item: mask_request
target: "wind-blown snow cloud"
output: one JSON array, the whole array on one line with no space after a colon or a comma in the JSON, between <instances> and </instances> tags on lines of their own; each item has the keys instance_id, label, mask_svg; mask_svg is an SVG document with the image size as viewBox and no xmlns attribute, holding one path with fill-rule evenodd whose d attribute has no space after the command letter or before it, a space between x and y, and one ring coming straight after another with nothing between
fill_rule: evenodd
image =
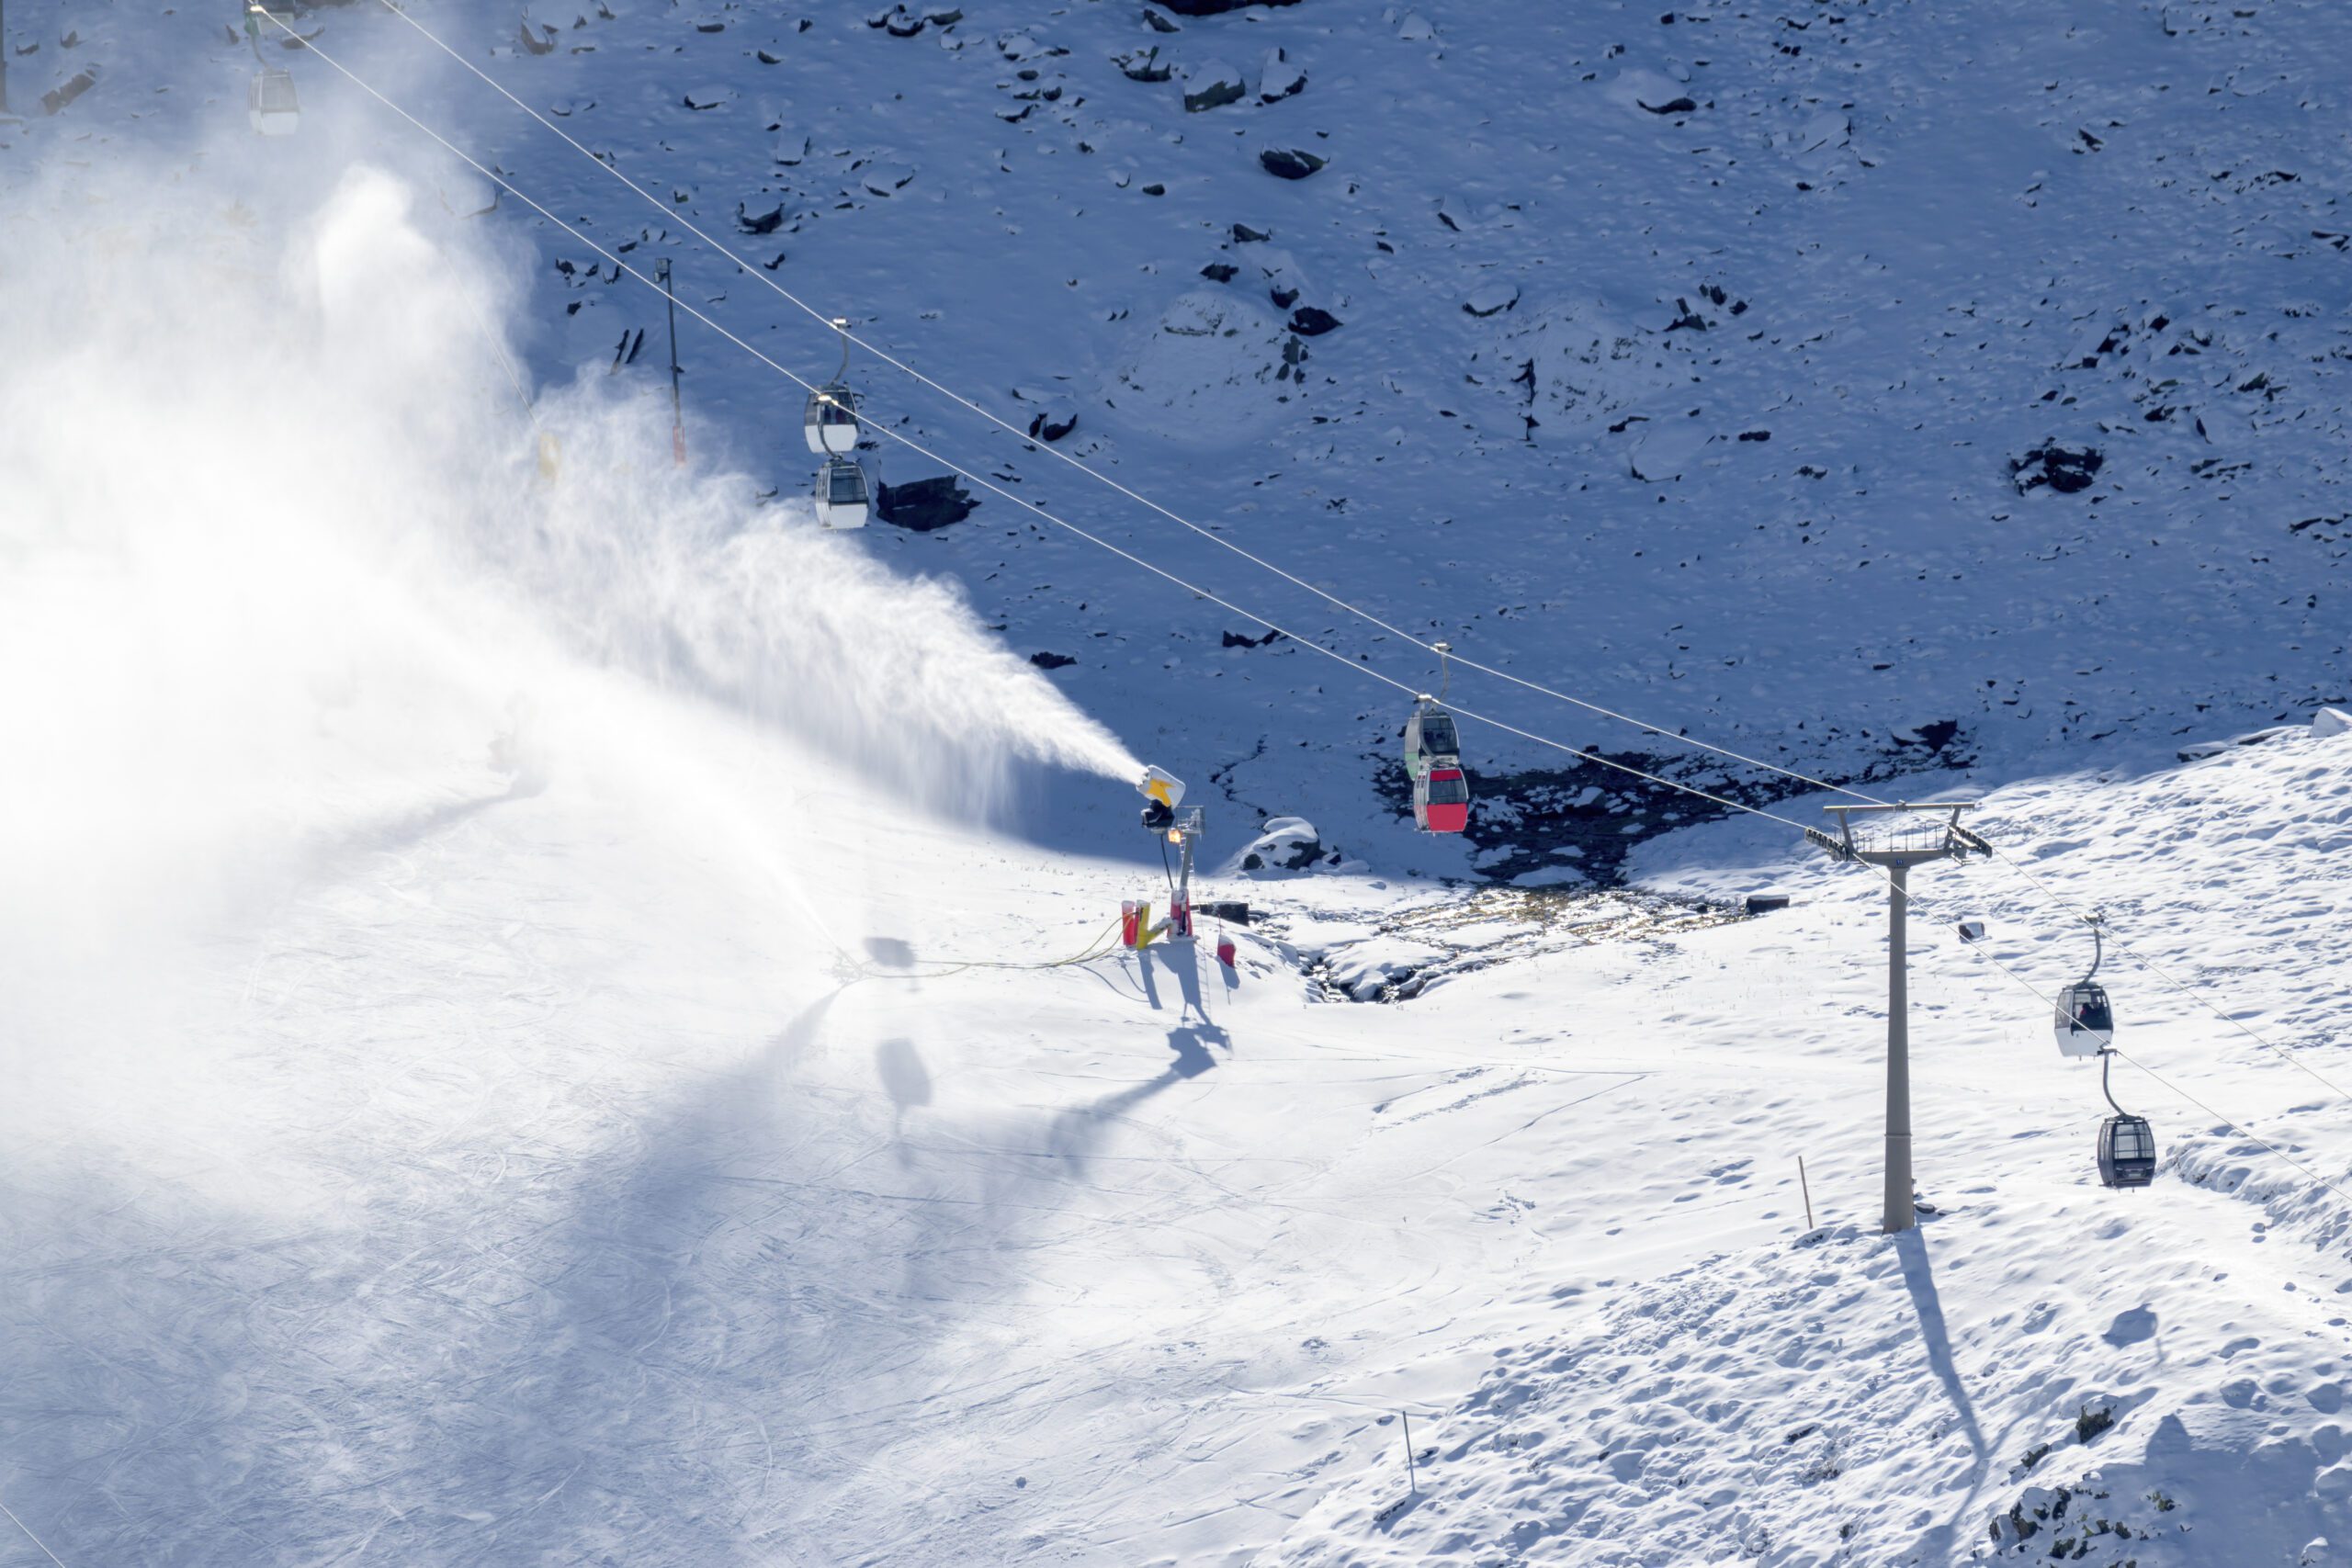
<instances>
[{"instance_id":1,"label":"wind-blown snow cloud","mask_svg":"<svg viewBox=\"0 0 2352 1568\"><path fill-rule=\"evenodd\" d=\"M800 501L761 506L745 477L673 468L663 407L586 381L526 406L496 333L512 285L473 233L391 175L355 168L311 217L280 223L242 207L226 185L116 166L17 216L0 315L0 718L14 761L0 782L0 852L40 898L49 932L163 914L158 903L214 895L289 849L497 747L520 768L516 715L548 713L563 669L614 668L697 697L827 759L829 766L964 818L987 815L1023 761L1132 777L1141 767L1114 738L988 634L950 583L896 576L856 542L820 533ZM549 483L535 460L537 428L560 436L560 476Z\"/></svg>"}]
</instances>

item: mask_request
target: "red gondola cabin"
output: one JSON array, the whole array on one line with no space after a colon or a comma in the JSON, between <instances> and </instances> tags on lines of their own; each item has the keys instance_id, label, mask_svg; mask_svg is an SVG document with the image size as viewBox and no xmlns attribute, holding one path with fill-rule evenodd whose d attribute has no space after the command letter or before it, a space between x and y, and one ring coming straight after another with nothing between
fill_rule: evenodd
<instances>
[{"instance_id":1,"label":"red gondola cabin","mask_svg":"<svg viewBox=\"0 0 2352 1568\"><path fill-rule=\"evenodd\" d=\"M1466 829L1471 797L1464 771L1458 765L1431 767L1426 778L1414 784L1414 804L1417 825L1424 830L1441 833L1460 833Z\"/></svg>"}]
</instances>

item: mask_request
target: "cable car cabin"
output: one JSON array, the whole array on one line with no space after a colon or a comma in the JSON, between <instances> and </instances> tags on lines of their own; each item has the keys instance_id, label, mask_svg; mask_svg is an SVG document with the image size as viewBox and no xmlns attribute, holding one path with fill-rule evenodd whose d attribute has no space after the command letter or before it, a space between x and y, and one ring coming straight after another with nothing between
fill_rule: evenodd
<instances>
[{"instance_id":1,"label":"cable car cabin","mask_svg":"<svg viewBox=\"0 0 2352 1568\"><path fill-rule=\"evenodd\" d=\"M1425 777L1414 781L1414 808L1417 824L1423 830L1438 833L1461 833L1466 829L1471 798L1464 773L1458 765L1432 765Z\"/></svg>"},{"instance_id":2,"label":"cable car cabin","mask_svg":"<svg viewBox=\"0 0 2352 1568\"><path fill-rule=\"evenodd\" d=\"M842 456L855 449L860 433L854 395L847 386L836 381L809 393L804 418L804 433L811 454Z\"/></svg>"},{"instance_id":3,"label":"cable car cabin","mask_svg":"<svg viewBox=\"0 0 2352 1568\"><path fill-rule=\"evenodd\" d=\"M2104 987L2093 982L2083 980L2062 988L2055 998L2054 1034L2063 1055L2071 1057L2093 1056L2111 1044L2115 1031L2113 1010Z\"/></svg>"},{"instance_id":4,"label":"cable car cabin","mask_svg":"<svg viewBox=\"0 0 2352 1568\"><path fill-rule=\"evenodd\" d=\"M2098 1161L2101 1183L2108 1188L2143 1188L2152 1183L2156 1163L2156 1151L2151 1124L2145 1118L2125 1113L2108 1118L2102 1124L2098 1144Z\"/></svg>"},{"instance_id":5,"label":"cable car cabin","mask_svg":"<svg viewBox=\"0 0 2352 1568\"><path fill-rule=\"evenodd\" d=\"M860 529L866 525L872 506L866 478L860 465L847 458L836 457L830 458L817 477L814 498L820 524L829 529Z\"/></svg>"},{"instance_id":6,"label":"cable car cabin","mask_svg":"<svg viewBox=\"0 0 2352 1568\"><path fill-rule=\"evenodd\" d=\"M300 126L300 108L296 88L290 72L277 68L265 68L253 77L249 87L249 119L254 131L266 137L292 135Z\"/></svg>"},{"instance_id":7,"label":"cable car cabin","mask_svg":"<svg viewBox=\"0 0 2352 1568\"><path fill-rule=\"evenodd\" d=\"M1459 757L1460 748L1456 725L1452 716L1428 697L1422 697L1408 716L1404 734L1405 762L1409 776L1418 782L1425 778L1442 761L1451 764Z\"/></svg>"}]
</instances>

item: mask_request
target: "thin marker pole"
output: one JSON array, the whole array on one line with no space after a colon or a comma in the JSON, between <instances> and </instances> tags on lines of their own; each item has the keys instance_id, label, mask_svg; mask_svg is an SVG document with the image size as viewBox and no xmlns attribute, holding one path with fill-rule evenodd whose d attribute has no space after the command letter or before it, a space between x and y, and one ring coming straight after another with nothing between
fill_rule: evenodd
<instances>
[{"instance_id":1,"label":"thin marker pole","mask_svg":"<svg viewBox=\"0 0 2352 1568\"><path fill-rule=\"evenodd\" d=\"M1807 1179L1804 1159L1800 1155L1798 1161L1800 1169L1801 1190L1804 1194L1808 1233L1812 1232L1815 1227L1809 1194L1809 1183Z\"/></svg>"},{"instance_id":2,"label":"thin marker pole","mask_svg":"<svg viewBox=\"0 0 2352 1568\"><path fill-rule=\"evenodd\" d=\"M659 275L668 304L668 326L673 402L673 458L676 466L683 467L686 464L686 452L683 426L682 394L680 389L681 369L677 351L674 291L672 283L671 261L666 257L661 259Z\"/></svg>"},{"instance_id":3,"label":"thin marker pole","mask_svg":"<svg viewBox=\"0 0 2352 1568\"><path fill-rule=\"evenodd\" d=\"M1409 1412L1399 1412L1402 1419L1406 1456L1408 1469L1408 1487L1415 1495L1418 1492L1417 1480L1412 1444L1410 1438Z\"/></svg>"}]
</instances>

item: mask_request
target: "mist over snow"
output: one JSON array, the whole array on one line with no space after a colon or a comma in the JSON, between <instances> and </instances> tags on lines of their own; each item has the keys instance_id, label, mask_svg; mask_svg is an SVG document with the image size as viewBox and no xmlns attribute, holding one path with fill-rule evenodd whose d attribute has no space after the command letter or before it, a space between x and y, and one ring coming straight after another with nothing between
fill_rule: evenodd
<instances>
[{"instance_id":1,"label":"mist over snow","mask_svg":"<svg viewBox=\"0 0 2352 1568\"><path fill-rule=\"evenodd\" d=\"M2352 1091L2340 936L2352 914L2346 469L2352 12L2324 0L1677 9L1482 0L578 7L523 15L432 0L295 3L250 47L234 6L16 0L0 31L0 1563L223 1563L1942 1564L2047 1560L2141 1568L2352 1563ZM1885 798L1966 797L1997 856L1914 872L1908 976L1918 1228L1882 1235L1887 888L1795 833L1835 797L1685 738ZM2144 1190L2099 1186L2100 1066L2059 1055L2049 998L2089 965L2088 909L2107 918L2118 1103L2153 1119L2160 1168ZM797 387L702 320L811 380L834 375L845 317L877 516L854 534L817 527ZM1146 761L1181 776L1209 821L1197 895L1254 914L1125 951L1121 904L1167 914L1176 872L1134 821ZM1466 834L1414 830L1396 686L1465 707ZM300 88L300 131L264 139L245 120L256 53ZM668 302L631 272L675 274L684 464L673 460ZM1016 495L1173 574L1155 575L1022 507Z\"/></svg>"}]
</instances>

